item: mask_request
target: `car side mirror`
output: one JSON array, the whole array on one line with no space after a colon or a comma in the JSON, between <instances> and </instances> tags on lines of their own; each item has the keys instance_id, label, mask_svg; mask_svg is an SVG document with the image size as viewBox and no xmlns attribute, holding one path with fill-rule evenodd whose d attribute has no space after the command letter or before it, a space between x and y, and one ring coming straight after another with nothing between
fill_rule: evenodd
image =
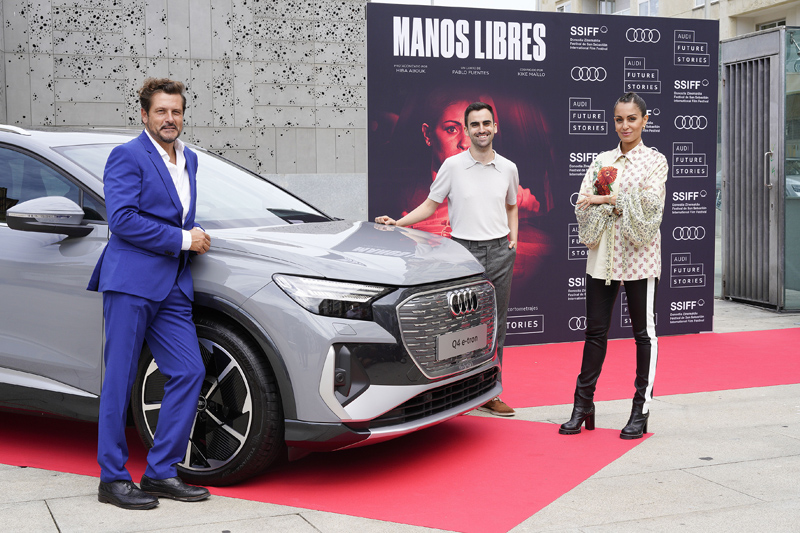
<instances>
[{"instance_id":1,"label":"car side mirror","mask_svg":"<svg viewBox=\"0 0 800 533\"><path fill-rule=\"evenodd\" d=\"M6 221L9 227L16 230L57 234L64 234L71 237L83 237L92 232L93 227L83 222L84 212L75 202L64 197L50 196L32 199L13 206L6 211Z\"/></svg>"}]
</instances>

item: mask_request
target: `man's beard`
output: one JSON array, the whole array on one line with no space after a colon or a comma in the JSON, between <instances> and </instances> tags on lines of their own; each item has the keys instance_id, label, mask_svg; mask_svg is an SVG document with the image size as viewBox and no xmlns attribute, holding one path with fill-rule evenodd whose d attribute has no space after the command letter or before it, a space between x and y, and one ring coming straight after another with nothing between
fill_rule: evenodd
<instances>
[{"instance_id":1,"label":"man's beard","mask_svg":"<svg viewBox=\"0 0 800 533\"><path fill-rule=\"evenodd\" d=\"M176 126L174 126L174 129L169 129L162 133L163 127L160 129L155 131L148 126L147 129L150 134L155 138L163 142L168 144L174 142L181 135L181 130ZM164 134L170 135L174 134L174 138L169 138Z\"/></svg>"},{"instance_id":2,"label":"man's beard","mask_svg":"<svg viewBox=\"0 0 800 533\"><path fill-rule=\"evenodd\" d=\"M173 129L167 129L163 134L162 132L163 128L155 133L156 137L163 142L168 143L174 142L180 135L181 131L176 127ZM174 138L169 138L165 135L173 135L174 133Z\"/></svg>"}]
</instances>

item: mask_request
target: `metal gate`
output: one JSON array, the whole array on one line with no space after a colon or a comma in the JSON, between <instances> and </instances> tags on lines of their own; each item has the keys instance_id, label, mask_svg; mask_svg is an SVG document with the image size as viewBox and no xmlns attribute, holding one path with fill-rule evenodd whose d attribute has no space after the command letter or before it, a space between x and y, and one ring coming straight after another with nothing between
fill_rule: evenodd
<instances>
[{"instance_id":1,"label":"metal gate","mask_svg":"<svg viewBox=\"0 0 800 533\"><path fill-rule=\"evenodd\" d=\"M743 36L722 42L720 49L722 71L722 296L778 309L783 308L783 219L782 215L784 152L784 29Z\"/></svg>"}]
</instances>

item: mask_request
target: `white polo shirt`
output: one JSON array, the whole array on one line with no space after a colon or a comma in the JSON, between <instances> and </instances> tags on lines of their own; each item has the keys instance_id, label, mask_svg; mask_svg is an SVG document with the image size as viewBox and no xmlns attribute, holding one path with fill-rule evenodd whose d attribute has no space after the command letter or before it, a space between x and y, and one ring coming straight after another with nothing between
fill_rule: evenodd
<instances>
[{"instance_id":1,"label":"white polo shirt","mask_svg":"<svg viewBox=\"0 0 800 533\"><path fill-rule=\"evenodd\" d=\"M516 205L519 182L518 169L514 163L494 152L495 158L485 165L475 160L471 155L470 150L466 150L445 160L431 186L428 198L438 203L442 203L447 198L452 237L468 240L479 241L495 239L507 236L510 233L506 205Z\"/></svg>"}]
</instances>

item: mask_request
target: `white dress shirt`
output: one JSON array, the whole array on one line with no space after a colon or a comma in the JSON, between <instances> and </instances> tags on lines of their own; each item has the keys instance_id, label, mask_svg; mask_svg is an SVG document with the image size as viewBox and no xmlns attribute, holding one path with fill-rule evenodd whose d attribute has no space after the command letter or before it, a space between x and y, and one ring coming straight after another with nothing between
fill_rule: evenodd
<instances>
[{"instance_id":1,"label":"white dress shirt","mask_svg":"<svg viewBox=\"0 0 800 533\"><path fill-rule=\"evenodd\" d=\"M191 190L189 177L184 154L184 150L185 144L179 139L175 140L174 145L176 156L176 162L174 165L170 160L169 154L157 143L145 128L145 131L164 162L174 184L183 208L182 215L182 222L184 224L191 204ZM192 239L189 231L182 230L183 238L181 250L190 250Z\"/></svg>"}]
</instances>

